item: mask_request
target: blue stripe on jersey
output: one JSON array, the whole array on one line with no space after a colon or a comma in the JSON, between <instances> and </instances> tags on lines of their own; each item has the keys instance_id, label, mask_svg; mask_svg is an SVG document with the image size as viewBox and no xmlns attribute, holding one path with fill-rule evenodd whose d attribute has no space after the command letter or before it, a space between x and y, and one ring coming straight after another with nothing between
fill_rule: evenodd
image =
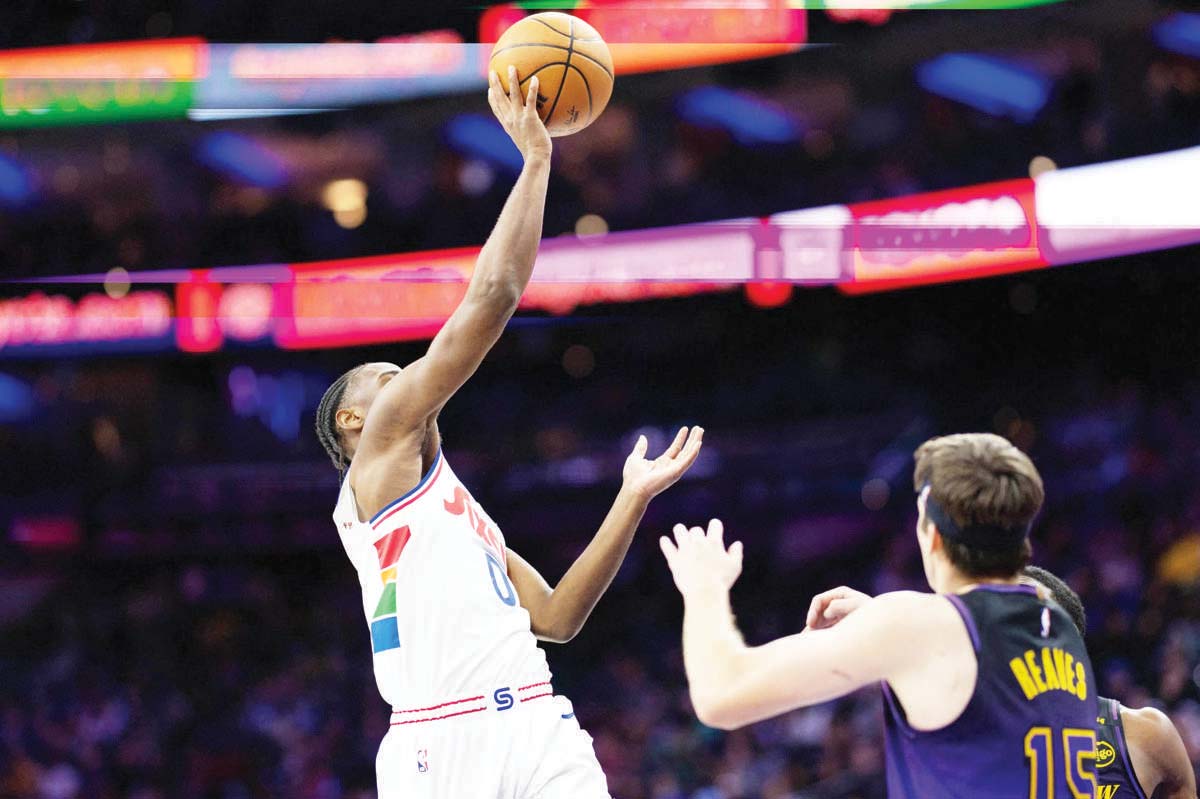
<instances>
[{"instance_id":1,"label":"blue stripe on jersey","mask_svg":"<svg viewBox=\"0 0 1200 799\"><path fill-rule=\"evenodd\" d=\"M374 654L400 647L397 618L393 616L373 622L370 627L372 643Z\"/></svg>"}]
</instances>

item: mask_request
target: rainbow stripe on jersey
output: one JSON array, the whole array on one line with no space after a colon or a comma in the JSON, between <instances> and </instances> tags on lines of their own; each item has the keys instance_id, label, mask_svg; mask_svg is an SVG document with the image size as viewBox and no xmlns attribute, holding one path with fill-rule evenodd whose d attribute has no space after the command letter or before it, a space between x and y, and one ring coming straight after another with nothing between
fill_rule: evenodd
<instances>
[{"instance_id":1,"label":"rainbow stripe on jersey","mask_svg":"<svg viewBox=\"0 0 1200 799\"><path fill-rule=\"evenodd\" d=\"M404 549L411 537L410 526L404 525L388 533L373 543L377 554L384 590L372 616L370 628L373 652L378 653L400 648L397 614L397 565ZM373 516L369 524L376 530L396 513L417 501L432 488L441 472L444 462L440 448L434 463L418 484L410 492L390 503Z\"/></svg>"},{"instance_id":2,"label":"rainbow stripe on jersey","mask_svg":"<svg viewBox=\"0 0 1200 799\"><path fill-rule=\"evenodd\" d=\"M374 544L380 565L384 590L373 614L370 628L373 652L378 653L400 647L397 614L396 589L397 564L401 554L411 536L410 528L406 525L390 532Z\"/></svg>"}]
</instances>

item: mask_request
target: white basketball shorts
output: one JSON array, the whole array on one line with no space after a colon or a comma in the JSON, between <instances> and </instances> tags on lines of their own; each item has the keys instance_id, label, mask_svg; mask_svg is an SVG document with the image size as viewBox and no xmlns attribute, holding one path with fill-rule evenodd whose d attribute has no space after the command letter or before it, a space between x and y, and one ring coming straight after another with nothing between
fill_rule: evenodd
<instances>
[{"instance_id":1,"label":"white basketball shorts","mask_svg":"<svg viewBox=\"0 0 1200 799\"><path fill-rule=\"evenodd\" d=\"M497 689L491 696L457 700L435 707L395 712L377 755L378 799L610 799L607 782L594 753L591 737L578 724L570 702L564 697L551 695L549 688Z\"/></svg>"}]
</instances>

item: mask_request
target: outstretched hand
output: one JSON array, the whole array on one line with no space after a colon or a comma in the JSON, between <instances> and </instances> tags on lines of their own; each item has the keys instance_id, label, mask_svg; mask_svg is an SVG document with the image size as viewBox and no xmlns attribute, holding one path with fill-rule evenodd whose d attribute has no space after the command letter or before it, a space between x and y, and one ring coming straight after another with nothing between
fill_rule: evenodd
<instances>
[{"instance_id":1,"label":"outstretched hand","mask_svg":"<svg viewBox=\"0 0 1200 799\"><path fill-rule=\"evenodd\" d=\"M647 459L648 439L643 435L639 437L632 452L626 460L623 471L624 487L646 500L651 499L678 481L696 460L701 448L704 430L698 427L682 427L672 443L663 454L652 460Z\"/></svg>"},{"instance_id":2,"label":"outstretched hand","mask_svg":"<svg viewBox=\"0 0 1200 799\"><path fill-rule=\"evenodd\" d=\"M870 596L845 586L840 586L817 595L812 599L806 620L806 628L811 629L825 629L833 626L851 613L870 601Z\"/></svg>"},{"instance_id":3,"label":"outstretched hand","mask_svg":"<svg viewBox=\"0 0 1200 799\"><path fill-rule=\"evenodd\" d=\"M667 536L660 537L660 545L679 591L686 597L695 593L728 591L742 572L743 548L741 542L735 542L726 549L724 542L724 529L721 521L715 519L710 521L707 532L698 527L688 528L681 524L674 526L674 542Z\"/></svg>"},{"instance_id":4,"label":"outstretched hand","mask_svg":"<svg viewBox=\"0 0 1200 799\"><path fill-rule=\"evenodd\" d=\"M497 73L493 69L489 74L488 100L494 114L519 150L526 162L535 157L549 158L552 148L550 136L538 113L537 105L538 99L539 80L535 75L529 79L529 87L523 99L516 67L510 66L507 74L508 92L504 90Z\"/></svg>"}]
</instances>

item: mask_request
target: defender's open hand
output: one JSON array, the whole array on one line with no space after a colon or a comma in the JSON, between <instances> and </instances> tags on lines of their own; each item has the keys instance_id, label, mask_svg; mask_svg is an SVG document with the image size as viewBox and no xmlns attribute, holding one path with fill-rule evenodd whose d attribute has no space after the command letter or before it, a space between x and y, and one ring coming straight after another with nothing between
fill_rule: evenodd
<instances>
[{"instance_id":1,"label":"defender's open hand","mask_svg":"<svg viewBox=\"0 0 1200 799\"><path fill-rule=\"evenodd\" d=\"M709 524L707 532L698 527L688 528L681 524L674 526L675 541L664 535L660 540L660 545L671 570L676 586L685 597L694 593L728 591L740 574L744 550L740 541L725 549L723 523L714 519Z\"/></svg>"},{"instance_id":2,"label":"defender's open hand","mask_svg":"<svg viewBox=\"0 0 1200 799\"><path fill-rule=\"evenodd\" d=\"M823 629L831 627L871 599L868 595L844 586L840 586L817 595L812 599L806 621L806 626L811 629Z\"/></svg>"}]
</instances>

